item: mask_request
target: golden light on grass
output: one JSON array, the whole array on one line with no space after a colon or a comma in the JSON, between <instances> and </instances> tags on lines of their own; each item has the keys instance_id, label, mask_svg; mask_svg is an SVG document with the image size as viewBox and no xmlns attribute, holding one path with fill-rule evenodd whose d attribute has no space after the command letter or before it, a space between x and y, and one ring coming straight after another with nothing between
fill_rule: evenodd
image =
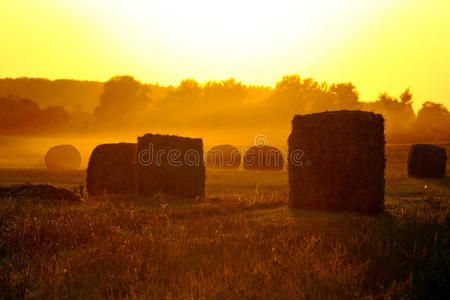
<instances>
[{"instance_id":1,"label":"golden light on grass","mask_svg":"<svg viewBox=\"0 0 450 300\"><path fill-rule=\"evenodd\" d=\"M450 177L444 175L450 163L443 155L450 152L450 99L448 95L448 71L450 67L450 0L189 0L0 0L0 298L78 298L177 299L220 298L343 298L446 299L450 293L449 276ZM435 167L442 178L408 176L408 151L411 143L431 143L441 151ZM229 152L240 151L234 168L221 168L225 162L203 164L203 154L219 150L219 160L225 161ZM294 115L305 121L290 123ZM428 165L438 155L422 160ZM325 111L318 120L310 117Z\"/></svg>"}]
</instances>

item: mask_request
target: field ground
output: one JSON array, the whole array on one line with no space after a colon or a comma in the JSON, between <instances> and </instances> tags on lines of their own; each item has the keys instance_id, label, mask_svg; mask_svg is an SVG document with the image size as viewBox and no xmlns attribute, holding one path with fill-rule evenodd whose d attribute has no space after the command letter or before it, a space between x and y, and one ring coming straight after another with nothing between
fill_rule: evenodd
<instances>
[{"instance_id":1,"label":"field ground","mask_svg":"<svg viewBox=\"0 0 450 300\"><path fill-rule=\"evenodd\" d=\"M372 217L343 212L337 213L318 211L292 210L287 205L288 198L287 173L207 170L206 200L194 202L160 195L151 198L113 197L85 198L81 205L36 204L5 199L0 199L0 298L102 298L106 297L121 298L334 298L422 298L441 299L450 296L450 214L450 178L421 180L407 178L406 171L407 145L389 145L387 151L385 214ZM84 183L85 171L53 172L41 169L0 169L0 185L28 182L53 184L70 188Z\"/></svg>"}]
</instances>

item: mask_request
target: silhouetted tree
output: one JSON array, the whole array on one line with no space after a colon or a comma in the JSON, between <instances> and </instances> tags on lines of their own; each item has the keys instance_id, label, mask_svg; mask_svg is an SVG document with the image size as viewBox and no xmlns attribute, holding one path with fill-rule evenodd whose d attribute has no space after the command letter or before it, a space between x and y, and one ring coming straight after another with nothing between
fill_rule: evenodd
<instances>
[{"instance_id":1,"label":"silhouetted tree","mask_svg":"<svg viewBox=\"0 0 450 300\"><path fill-rule=\"evenodd\" d=\"M401 102L407 104L412 104L412 93L411 95L410 90L409 88L407 89L401 94L399 98L400 98Z\"/></svg>"},{"instance_id":2,"label":"silhouetted tree","mask_svg":"<svg viewBox=\"0 0 450 300\"><path fill-rule=\"evenodd\" d=\"M63 107L59 106L51 106L46 108L42 111L40 115L42 130L44 132L49 132L56 131L63 132L67 130L68 128L69 114Z\"/></svg>"},{"instance_id":3,"label":"silhouetted tree","mask_svg":"<svg viewBox=\"0 0 450 300\"><path fill-rule=\"evenodd\" d=\"M69 127L71 131L77 132L81 132L85 133L92 129L93 124L94 120L93 119L93 115L87 112L83 111L80 105L76 105L71 114L69 114Z\"/></svg>"},{"instance_id":4,"label":"silhouetted tree","mask_svg":"<svg viewBox=\"0 0 450 300\"><path fill-rule=\"evenodd\" d=\"M447 108L442 104L429 101L423 104L421 109L418 111L417 118L414 128L415 131L422 136L424 140L433 141L446 141L450 140L450 114Z\"/></svg>"},{"instance_id":5,"label":"silhouetted tree","mask_svg":"<svg viewBox=\"0 0 450 300\"><path fill-rule=\"evenodd\" d=\"M360 107L360 103L358 102L359 98L359 94L356 89L356 88L351 82L347 83L333 84L328 88L328 93L332 98L329 104L333 109L345 109L352 110L356 109Z\"/></svg>"},{"instance_id":6,"label":"silhouetted tree","mask_svg":"<svg viewBox=\"0 0 450 300\"><path fill-rule=\"evenodd\" d=\"M0 135L9 136L18 135L16 136L43 134L51 134L60 132L64 132L67 128L69 115L62 107L58 106L47 107L42 111L37 103L29 99L16 96L9 96L4 98L0 98Z\"/></svg>"},{"instance_id":7,"label":"silhouetted tree","mask_svg":"<svg viewBox=\"0 0 450 300\"><path fill-rule=\"evenodd\" d=\"M302 79L297 75L285 76L276 85L274 92L268 102L268 111L271 113L277 113L289 118L296 114L314 113L329 110L352 109L356 109L360 107L359 96L353 84L349 83L334 84L329 86L325 83L320 83L310 78Z\"/></svg>"},{"instance_id":8,"label":"silhouetted tree","mask_svg":"<svg viewBox=\"0 0 450 300\"><path fill-rule=\"evenodd\" d=\"M416 117L412 106L412 95L407 88L400 96L400 100L397 99L390 96L386 93L380 94L378 98L375 102L370 102L363 105L366 110L374 111L382 114L386 121L386 133L388 137L407 134Z\"/></svg>"},{"instance_id":9,"label":"silhouetted tree","mask_svg":"<svg viewBox=\"0 0 450 300\"><path fill-rule=\"evenodd\" d=\"M288 76L284 76L281 81L277 82L274 92L267 103L269 112L273 114L278 112L285 116L297 113L305 113L310 109L311 103L315 102L318 98L313 94L317 94L319 87L318 83L310 79L301 80L300 75L290 75Z\"/></svg>"},{"instance_id":10,"label":"silhouetted tree","mask_svg":"<svg viewBox=\"0 0 450 300\"><path fill-rule=\"evenodd\" d=\"M247 94L248 88L240 82L236 82L234 78L230 78L230 79L222 81L209 81L205 83L203 88L204 92L204 103L208 105L213 105L217 107L235 107L238 105L242 105Z\"/></svg>"},{"instance_id":11,"label":"silhouetted tree","mask_svg":"<svg viewBox=\"0 0 450 300\"><path fill-rule=\"evenodd\" d=\"M63 105L66 110L71 110L77 105L81 105L85 111L92 111L97 104L99 98L102 93L104 82L92 81L69 80L65 79L51 80L42 78L24 78L8 78L0 79L0 97L4 97L10 95L20 95L24 98L32 99L42 107L59 105Z\"/></svg>"},{"instance_id":12,"label":"silhouetted tree","mask_svg":"<svg viewBox=\"0 0 450 300\"><path fill-rule=\"evenodd\" d=\"M99 83L69 80L54 80L27 78L0 79L0 114L0 135L33 135L69 132L88 132L94 128L110 129L171 130L198 128L204 130L210 129L241 130L247 129L251 132L269 130L279 133L287 132L293 115L345 109L351 110L360 109L382 113L386 120L386 135L389 142L413 142L432 140L450 140L450 119L448 110L444 105L432 102L425 103L418 113L417 118L412 105L412 96L410 89L406 89L397 99L385 93L379 95L374 102L360 102L358 92L352 83L340 83L328 85L324 82L318 82L310 78L303 79L298 75L288 75L277 82L275 87L245 85L232 78L221 81L207 81L203 85L193 79L182 80L178 86L161 86L157 84L142 84L131 76L115 76L103 84L103 94L99 89ZM5 93L20 94L20 90L37 97L36 102L24 97L6 97ZM96 92L100 100L92 115L81 108L92 107L93 97ZM71 114L66 111L67 106L61 107L56 104L64 102L69 104ZM38 105L47 107L42 109Z\"/></svg>"},{"instance_id":13,"label":"silhouetted tree","mask_svg":"<svg viewBox=\"0 0 450 300\"><path fill-rule=\"evenodd\" d=\"M100 105L95 108L94 113L95 119L98 125L108 127L131 127L135 125L140 115L148 106L151 102L148 88L135 79L131 76L115 76L105 83L104 87L104 91L100 98Z\"/></svg>"}]
</instances>

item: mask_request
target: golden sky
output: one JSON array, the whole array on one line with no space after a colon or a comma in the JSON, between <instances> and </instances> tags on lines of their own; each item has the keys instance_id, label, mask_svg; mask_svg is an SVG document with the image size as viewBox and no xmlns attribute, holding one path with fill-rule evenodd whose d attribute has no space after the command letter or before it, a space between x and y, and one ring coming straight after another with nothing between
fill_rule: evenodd
<instances>
[{"instance_id":1,"label":"golden sky","mask_svg":"<svg viewBox=\"0 0 450 300\"><path fill-rule=\"evenodd\" d=\"M182 1L116 0L0 0L0 77L21 77L71 78L104 81L117 74L130 74L144 82L177 85L181 79L190 77L202 82L209 79L220 80L232 77L245 83L273 85L284 75L295 74L329 82L352 82L357 86L362 100L374 100L380 91L397 96L406 88L411 87L417 107L426 100L441 102L450 107L449 79L450 61L450 0L369 0L259 1L229 0L225 1L203 0Z\"/></svg>"}]
</instances>

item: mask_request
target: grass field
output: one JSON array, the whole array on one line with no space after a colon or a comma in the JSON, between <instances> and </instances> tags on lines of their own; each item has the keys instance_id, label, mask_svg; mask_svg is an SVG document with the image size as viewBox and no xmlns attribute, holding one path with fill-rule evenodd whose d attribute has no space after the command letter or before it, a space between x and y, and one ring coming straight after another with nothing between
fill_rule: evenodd
<instances>
[{"instance_id":1,"label":"grass field","mask_svg":"<svg viewBox=\"0 0 450 300\"><path fill-rule=\"evenodd\" d=\"M386 190L386 213L375 217L363 216L346 212L336 213L317 211L293 210L288 207L287 172L264 173L256 172L207 170L206 200L194 202L161 195L152 198L116 197L85 198L81 205L34 204L2 198L0 205L0 298L197 298L306 298L311 299L334 298L377 298L446 299L450 294L450 214L450 178L427 180L409 179L406 172L407 145L389 145L387 149ZM35 169L0 169L0 185L28 182L53 184L71 188L84 183L85 171L57 172Z\"/></svg>"}]
</instances>

